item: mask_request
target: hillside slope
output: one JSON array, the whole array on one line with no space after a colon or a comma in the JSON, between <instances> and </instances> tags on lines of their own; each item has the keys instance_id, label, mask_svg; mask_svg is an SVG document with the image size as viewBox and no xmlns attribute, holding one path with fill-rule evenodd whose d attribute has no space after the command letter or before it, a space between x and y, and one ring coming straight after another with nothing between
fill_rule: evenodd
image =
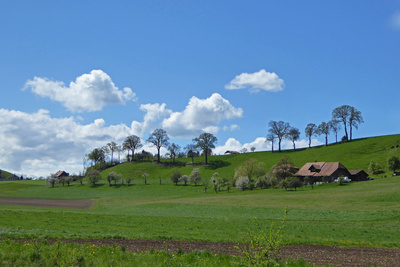
<instances>
[{"instance_id":1,"label":"hillside slope","mask_svg":"<svg viewBox=\"0 0 400 267\"><path fill-rule=\"evenodd\" d=\"M0 179L5 178L7 178L13 175L13 174L4 170L0 169Z\"/></svg>"},{"instance_id":2,"label":"hillside slope","mask_svg":"<svg viewBox=\"0 0 400 267\"><path fill-rule=\"evenodd\" d=\"M386 169L386 162L389 157L395 155L400 155L400 135L392 135L387 136L374 137L362 139L358 139L348 143L343 143L333 144L326 146L314 147L305 149L291 150L287 150L280 152L257 152L241 154L223 155L209 157L209 162L214 164L209 166L201 165L191 165L174 167L161 165L153 163L144 163L128 162L108 169L103 172L104 177L111 171L124 175L124 177L132 177L136 179L140 179L143 173L148 173L151 179L168 178L173 171L178 169L183 174L190 174L193 168L199 168L203 177L211 177L213 173L218 172L220 175L229 177L234 175L235 168L248 158L253 158L265 164L267 171L281 158L286 155L289 156L293 163L299 168L307 162L322 161L332 162L337 160L349 169L362 169L368 172L368 167L371 160L381 164L384 169ZM204 163L204 157L199 157L194 159L196 164ZM177 162L192 163L190 158L177 159ZM166 159L163 159L164 162L170 162ZM390 175L389 172L385 175Z\"/></svg>"}]
</instances>

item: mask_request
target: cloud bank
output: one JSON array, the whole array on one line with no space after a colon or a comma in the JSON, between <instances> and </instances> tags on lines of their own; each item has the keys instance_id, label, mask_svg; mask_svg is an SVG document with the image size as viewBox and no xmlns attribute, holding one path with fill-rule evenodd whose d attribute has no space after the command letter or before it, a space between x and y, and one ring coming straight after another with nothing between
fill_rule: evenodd
<instances>
[{"instance_id":1,"label":"cloud bank","mask_svg":"<svg viewBox=\"0 0 400 267\"><path fill-rule=\"evenodd\" d=\"M122 105L131 100L136 102L136 95L130 88L126 87L122 90L119 90L112 81L109 75L101 70L93 70L88 74L84 74L76 78L75 82L71 82L68 87L62 81L53 81L46 78L36 77L32 80L28 80L25 85L24 89L29 89L36 94L43 97L48 97L52 100L62 103L67 109L73 112L98 111L104 107L111 104L117 104Z\"/></svg>"},{"instance_id":2,"label":"cloud bank","mask_svg":"<svg viewBox=\"0 0 400 267\"><path fill-rule=\"evenodd\" d=\"M46 176L59 170L60 166L68 171L78 171L83 169L82 160L85 154L96 147L100 147L113 140L122 140L133 132L127 125L113 125L106 127L104 119L98 119L87 125L80 125L73 117L65 118L51 118L48 110L40 110L34 113L28 113L4 109L0 109L0 149L0 164L1 168L11 171L31 175L39 175Z\"/></svg>"},{"instance_id":3,"label":"cloud bank","mask_svg":"<svg viewBox=\"0 0 400 267\"><path fill-rule=\"evenodd\" d=\"M269 151L272 149L271 142L266 142L266 138L262 137L258 137L253 141L249 143L242 144L234 138L230 138L226 141L224 145L216 147L213 151L214 154L221 155L228 151L235 151L240 152L244 147L247 151L251 151L251 147L255 147L255 151ZM308 140L303 139L295 142L296 148L304 148L308 147ZM287 150L293 149L293 143L288 140L282 140L281 147L283 149L289 149ZM311 146L318 146L324 144L316 139L312 139ZM274 151L278 149L278 145L274 143Z\"/></svg>"},{"instance_id":4,"label":"cloud bank","mask_svg":"<svg viewBox=\"0 0 400 267\"><path fill-rule=\"evenodd\" d=\"M262 91L260 90L271 92L275 92L282 91L284 87L284 83L283 79L280 79L276 73L272 72L267 72L264 68L258 72L252 73L243 73L235 77L229 84L225 85L225 89L232 90L247 88L252 92L256 93Z\"/></svg>"}]
</instances>

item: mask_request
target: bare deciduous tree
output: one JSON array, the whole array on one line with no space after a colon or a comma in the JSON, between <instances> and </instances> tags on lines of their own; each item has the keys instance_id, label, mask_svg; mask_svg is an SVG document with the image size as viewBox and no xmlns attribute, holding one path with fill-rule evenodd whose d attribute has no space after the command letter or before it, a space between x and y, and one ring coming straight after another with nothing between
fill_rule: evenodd
<instances>
[{"instance_id":1,"label":"bare deciduous tree","mask_svg":"<svg viewBox=\"0 0 400 267\"><path fill-rule=\"evenodd\" d=\"M127 136L123 143L123 145L122 145L124 150L128 150L128 155L129 153L129 149L132 153L132 161L134 158L134 154L135 150L141 148L142 146L141 140L138 136L134 135Z\"/></svg>"},{"instance_id":2,"label":"bare deciduous tree","mask_svg":"<svg viewBox=\"0 0 400 267\"><path fill-rule=\"evenodd\" d=\"M319 135L325 135L325 141L326 147L328 144L328 136L330 132L332 127L330 123L322 122L321 123L317 128L316 134L317 133Z\"/></svg>"},{"instance_id":3,"label":"bare deciduous tree","mask_svg":"<svg viewBox=\"0 0 400 267\"><path fill-rule=\"evenodd\" d=\"M150 137L146 141L152 144L157 148L158 154L158 162L160 162L160 151L161 147L166 146L168 146L169 143L168 142L169 138L165 130L161 129L158 129L154 130Z\"/></svg>"},{"instance_id":4,"label":"bare deciduous tree","mask_svg":"<svg viewBox=\"0 0 400 267\"><path fill-rule=\"evenodd\" d=\"M317 128L317 127L314 123L310 123L306 126L305 131L306 138L307 136L309 139L309 149L311 146L311 138L314 136L316 136Z\"/></svg>"},{"instance_id":5,"label":"bare deciduous tree","mask_svg":"<svg viewBox=\"0 0 400 267\"><path fill-rule=\"evenodd\" d=\"M197 138L193 139L193 141L195 145L195 147L200 148L204 153L205 157L205 161L206 165L208 163L207 156L209 151L211 151L211 149L215 148L215 144L217 141L217 139L213 134L209 133L203 133Z\"/></svg>"},{"instance_id":6,"label":"bare deciduous tree","mask_svg":"<svg viewBox=\"0 0 400 267\"><path fill-rule=\"evenodd\" d=\"M281 152L281 142L288 132L288 131L290 128L290 124L282 121L277 121L279 122L274 121L270 121L269 124L269 133L277 137L278 138L278 142L279 152Z\"/></svg>"},{"instance_id":7,"label":"bare deciduous tree","mask_svg":"<svg viewBox=\"0 0 400 267\"><path fill-rule=\"evenodd\" d=\"M287 138L292 141L294 149L295 151L295 141L297 141L300 137L300 132L298 128L292 127L291 127L288 132L287 134Z\"/></svg>"}]
</instances>

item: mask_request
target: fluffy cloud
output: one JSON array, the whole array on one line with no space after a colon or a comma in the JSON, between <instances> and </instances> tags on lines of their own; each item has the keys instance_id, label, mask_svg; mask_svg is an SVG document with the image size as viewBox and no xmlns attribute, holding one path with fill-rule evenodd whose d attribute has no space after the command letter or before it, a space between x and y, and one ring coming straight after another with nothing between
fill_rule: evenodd
<instances>
[{"instance_id":1,"label":"fluffy cloud","mask_svg":"<svg viewBox=\"0 0 400 267\"><path fill-rule=\"evenodd\" d=\"M144 118L143 122L138 122L136 121L132 122L132 124L131 128L134 129L136 135L141 136L143 135L146 130L149 130L153 128L153 126L157 124L157 122L160 123L165 118L172 114L172 111L166 108L166 104L165 103L161 104L158 103L154 104L142 104L140 107L141 110L145 112Z\"/></svg>"},{"instance_id":2,"label":"fluffy cloud","mask_svg":"<svg viewBox=\"0 0 400 267\"><path fill-rule=\"evenodd\" d=\"M51 118L48 110L40 110L34 113L28 113L4 109L0 109L0 155L0 164L1 168L12 172L40 176L46 176L61 169L71 172L78 172L82 170L82 160L83 156L96 147L100 147L113 140L121 142L127 136L132 134L133 130L123 124L117 125L105 126L105 121L102 119L97 119L92 123L85 125L81 125L73 117L65 118Z\"/></svg>"},{"instance_id":3,"label":"fluffy cloud","mask_svg":"<svg viewBox=\"0 0 400 267\"><path fill-rule=\"evenodd\" d=\"M391 19L391 23L392 25L395 29L400 30L400 12L398 12L394 14Z\"/></svg>"},{"instance_id":4,"label":"fluffy cloud","mask_svg":"<svg viewBox=\"0 0 400 267\"><path fill-rule=\"evenodd\" d=\"M252 73L243 73L235 77L229 84L225 85L225 88L229 90L233 90L247 88L252 92L258 92L261 90L272 92L282 91L284 87L284 81L278 77L277 73L271 72L273 73L267 72L264 68L258 72Z\"/></svg>"},{"instance_id":5,"label":"fluffy cloud","mask_svg":"<svg viewBox=\"0 0 400 267\"><path fill-rule=\"evenodd\" d=\"M179 137L184 138L196 136L202 132L209 132L215 134L219 131L218 124L222 121L232 119L241 118L243 113L243 109L234 107L229 101L223 98L220 94L215 93L206 99L200 99L196 97L192 97L189 102L184 111L171 113L169 117L164 119L162 123L162 128L164 128L170 136L175 138Z\"/></svg>"},{"instance_id":6,"label":"fluffy cloud","mask_svg":"<svg viewBox=\"0 0 400 267\"><path fill-rule=\"evenodd\" d=\"M32 80L28 80L25 85L24 89L31 89L32 92L43 97L48 97L53 100L60 102L69 110L73 112L96 111L100 110L105 106L111 104L123 104L131 100L136 101L136 95L130 88L126 87L122 90L119 90L112 81L109 75L101 70L93 70L88 74L84 74L76 78L75 82L71 82L67 87L62 81L53 81L46 78L36 77Z\"/></svg>"}]
</instances>

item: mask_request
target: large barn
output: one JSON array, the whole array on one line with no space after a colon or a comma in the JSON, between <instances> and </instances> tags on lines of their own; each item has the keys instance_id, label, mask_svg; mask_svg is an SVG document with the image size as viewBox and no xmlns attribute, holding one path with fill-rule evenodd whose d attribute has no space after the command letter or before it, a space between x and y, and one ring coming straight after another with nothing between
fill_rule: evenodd
<instances>
[{"instance_id":1,"label":"large barn","mask_svg":"<svg viewBox=\"0 0 400 267\"><path fill-rule=\"evenodd\" d=\"M294 175L303 180L306 177L316 177L318 181L322 181L331 182L340 177L347 177L355 181L363 181L367 180L368 176L366 172L362 170L350 171L343 165L339 162L314 162L310 163L307 163Z\"/></svg>"}]
</instances>

